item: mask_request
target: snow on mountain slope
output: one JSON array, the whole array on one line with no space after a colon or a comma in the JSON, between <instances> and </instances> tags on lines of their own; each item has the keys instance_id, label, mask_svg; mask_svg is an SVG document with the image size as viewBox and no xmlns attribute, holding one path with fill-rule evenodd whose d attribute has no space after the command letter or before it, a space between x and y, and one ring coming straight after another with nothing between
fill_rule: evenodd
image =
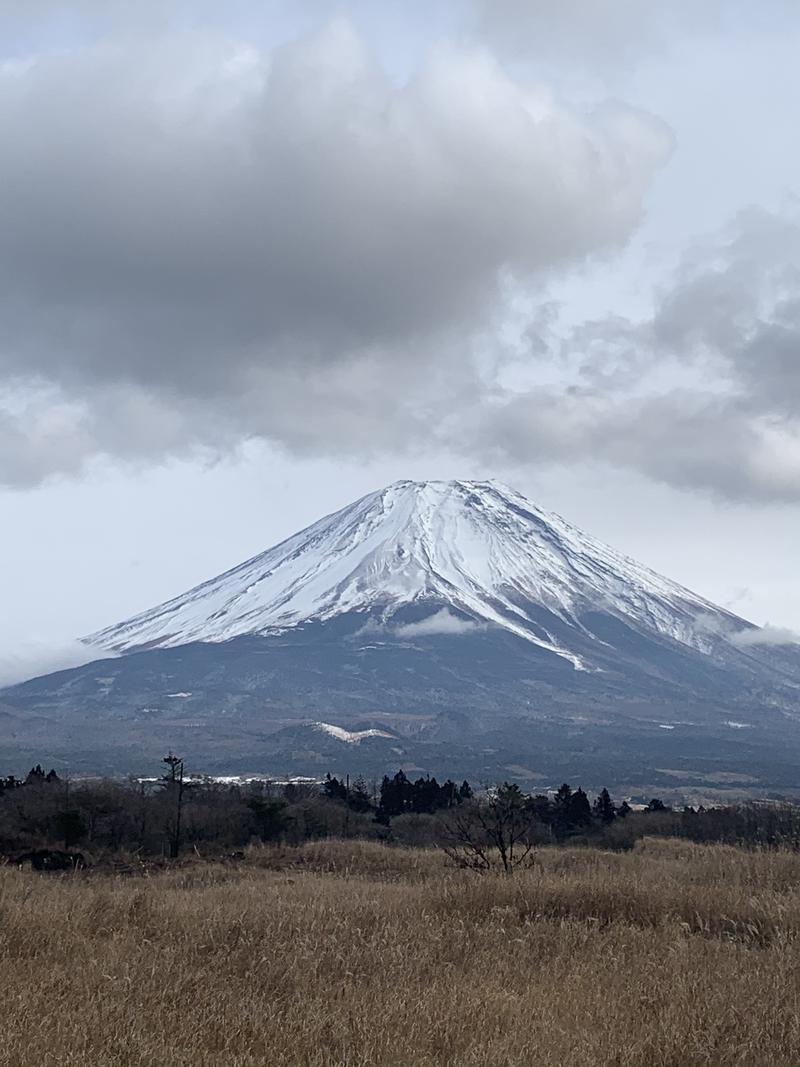
<instances>
[{"instance_id":1,"label":"snow on mountain slope","mask_svg":"<svg viewBox=\"0 0 800 1067\"><path fill-rule=\"evenodd\" d=\"M322 722L313 723L315 729L345 743L356 744L364 739L377 737L390 739L394 739L394 734L375 728L371 728L358 731L351 731L339 726Z\"/></svg>"},{"instance_id":2,"label":"snow on mountain slope","mask_svg":"<svg viewBox=\"0 0 800 1067\"><path fill-rule=\"evenodd\" d=\"M712 634L748 624L585 534L555 514L545 512L514 491L494 482L400 482L368 495L231 570L162 605L85 639L88 644L118 653L145 647L172 647L192 642L219 642L243 635L268 635L353 612L364 612L386 624L400 607L430 603L432 617L446 606L460 618L506 629L581 668L587 666L562 637L558 640L533 616L540 607L586 636L590 636L581 619L594 610L613 615L636 627L706 651Z\"/></svg>"}]
</instances>

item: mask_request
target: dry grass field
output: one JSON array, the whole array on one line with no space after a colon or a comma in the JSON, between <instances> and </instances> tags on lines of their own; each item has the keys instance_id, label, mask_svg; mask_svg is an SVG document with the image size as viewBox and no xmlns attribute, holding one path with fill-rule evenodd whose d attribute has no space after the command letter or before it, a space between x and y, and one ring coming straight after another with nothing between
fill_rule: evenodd
<instances>
[{"instance_id":1,"label":"dry grass field","mask_svg":"<svg viewBox=\"0 0 800 1067\"><path fill-rule=\"evenodd\" d=\"M195 862L144 878L116 877L93 871L58 877L0 868L0 1064L20 1066L49 1063L65 1067L152 1067L159 1063L237 1067L386 1067L399 1064L468 1067L724 1067L732 1064L795 1067L800 1063L800 856L787 853L749 853L725 847L646 839L633 853L611 854L588 850L542 850L533 869L509 878L450 870L443 855L361 842L326 842L295 849L255 849L236 867Z\"/></svg>"}]
</instances>

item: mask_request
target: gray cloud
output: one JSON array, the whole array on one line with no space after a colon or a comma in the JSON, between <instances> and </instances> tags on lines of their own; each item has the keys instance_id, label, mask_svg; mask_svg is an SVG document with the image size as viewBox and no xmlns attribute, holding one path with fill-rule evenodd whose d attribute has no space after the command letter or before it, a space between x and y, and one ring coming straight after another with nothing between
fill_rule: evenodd
<instances>
[{"instance_id":1,"label":"gray cloud","mask_svg":"<svg viewBox=\"0 0 800 1067\"><path fill-rule=\"evenodd\" d=\"M672 0L668 3L649 3L638 0L475 0L481 30L495 46L518 57L559 64L569 60L579 64L581 69L607 73L636 67L649 55L666 53L680 42L704 34L735 31L746 27L747 32L800 23L797 8L792 0L771 0L757 14L746 0Z\"/></svg>"},{"instance_id":2,"label":"gray cloud","mask_svg":"<svg viewBox=\"0 0 800 1067\"><path fill-rule=\"evenodd\" d=\"M0 214L0 317L0 481L28 485L53 472L73 473L98 454L143 459L200 448L226 448L250 436L262 436L301 453L404 447L456 404L474 403L485 383L473 354L504 309L506 282L547 278L552 271L626 242L639 220L652 175L670 152L671 137L660 121L619 104L580 112L512 80L485 51L444 46L403 86L391 82L347 20L337 20L317 34L267 53L206 33L124 38L0 66L0 134L5 152Z\"/></svg>"},{"instance_id":3,"label":"gray cloud","mask_svg":"<svg viewBox=\"0 0 800 1067\"><path fill-rule=\"evenodd\" d=\"M513 78L485 50L444 45L403 85L389 78L348 20L336 19L321 31L267 53L213 33L140 33L0 66L0 135L6 150L0 208L0 483L25 487L56 473L78 474L98 455L146 463L185 453L210 457L262 437L298 455L372 455L434 447L504 464L600 463L634 470L667 484L742 499L800 500L800 226L788 214L744 211L728 229L689 251L646 322L614 317L561 331L554 305L544 304L522 335L521 381L506 384L504 339L519 294L531 300L558 272L622 246L636 229L653 175L669 155L672 136L659 120L619 104L580 111ZM582 16L583 3L529 5L555 31ZM607 1L618 18L641 19L644 6Z\"/></svg>"},{"instance_id":4,"label":"gray cloud","mask_svg":"<svg viewBox=\"0 0 800 1067\"><path fill-rule=\"evenodd\" d=\"M568 54L583 64L594 62L604 65L614 62L634 65L647 50L664 48L665 37L679 24L697 29L717 20L723 3L718 0L698 4L688 0L674 0L669 4L644 4L637 0L478 0L482 28L498 44L516 53L549 57L555 52L561 57Z\"/></svg>"},{"instance_id":5,"label":"gray cloud","mask_svg":"<svg viewBox=\"0 0 800 1067\"><path fill-rule=\"evenodd\" d=\"M709 491L732 499L800 500L800 224L794 216L753 209L742 213L727 229L687 253L671 283L660 292L652 320L634 322L619 317L580 326L559 343L550 329L549 347L569 370L562 385L495 394L492 403L476 409L477 448L492 451L499 460L559 462L592 459L637 471L675 487Z\"/></svg>"}]
</instances>

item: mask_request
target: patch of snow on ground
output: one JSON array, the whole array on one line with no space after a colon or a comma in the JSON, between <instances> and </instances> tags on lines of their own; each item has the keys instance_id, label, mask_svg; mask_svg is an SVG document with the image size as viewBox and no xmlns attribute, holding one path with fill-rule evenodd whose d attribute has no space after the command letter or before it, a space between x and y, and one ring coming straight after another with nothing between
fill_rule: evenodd
<instances>
[{"instance_id":1,"label":"patch of snow on ground","mask_svg":"<svg viewBox=\"0 0 800 1067\"><path fill-rule=\"evenodd\" d=\"M375 737L394 738L393 734L375 728L359 731L349 731L341 727L335 725L322 722L318 722L314 724L316 729L326 733L330 736L346 743L357 743L366 738Z\"/></svg>"},{"instance_id":2,"label":"patch of snow on ground","mask_svg":"<svg viewBox=\"0 0 800 1067\"><path fill-rule=\"evenodd\" d=\"M246 785L250 783L265 783L271 785L280 786L292 784L297 785L310 785L319 784L322 779L306 776L287 776L277 777L264 773L258 774L222 776L210 776L209 780L220 784L231 785ZM190 780L204 781L204 778L194 778Z\"/></svg>"}]
</instances>

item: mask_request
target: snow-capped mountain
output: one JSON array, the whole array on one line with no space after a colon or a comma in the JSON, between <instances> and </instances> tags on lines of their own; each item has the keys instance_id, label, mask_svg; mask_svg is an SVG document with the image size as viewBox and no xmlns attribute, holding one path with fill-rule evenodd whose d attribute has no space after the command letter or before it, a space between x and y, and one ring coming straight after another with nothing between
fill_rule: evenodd
<instances>
[{"instance_id":1,"label":"snow-capped mountain","mask_svg":"<svg viewBox=\"0 0 800 1067\"><path fill-rule=\"evenodd\" d=\"M386 627L386 635L413 637L458 631L476 625L499 627L571 663L577 669L592 668L582 653L588 631L581 618L597 610L704 651L709 648L711 633L740 630L745 623L587 535L557 515L542 510L511 489L493 482L401 482L366 496L237 567L154 609L86 638L87 642L109 651L178 646L191 642L218 642L245 635L275 635L292 628L353 613L368 613ZM430 618L392 628L391 621L404 606L431 604ZM557 633L531 608L543 609L566 626ZM574 628L578 641L569 641L569 630Z\"/></svg>"},{"instance_id":2,"label":"snow-capped mountain","mask_svg":"<svg viewBox=\"0 0 800 1067\"><path fill-rule=\"evenodd\" d=\"M800 779L800 649L766 646L757 628L628 558L496 482L400 482L367 496L190 592L85 639L99 659L7 689L1 697L14 714L0 724L0 745L35 763L43 743L87 770L140 770L171 748L189 755L197 769L219 774L393 773L399 767L485 782L513 778L539 787L567 780L593 786L649 788L683 786L747 783L747 789L795 786Z\"/></svg>"}]
</instances>

